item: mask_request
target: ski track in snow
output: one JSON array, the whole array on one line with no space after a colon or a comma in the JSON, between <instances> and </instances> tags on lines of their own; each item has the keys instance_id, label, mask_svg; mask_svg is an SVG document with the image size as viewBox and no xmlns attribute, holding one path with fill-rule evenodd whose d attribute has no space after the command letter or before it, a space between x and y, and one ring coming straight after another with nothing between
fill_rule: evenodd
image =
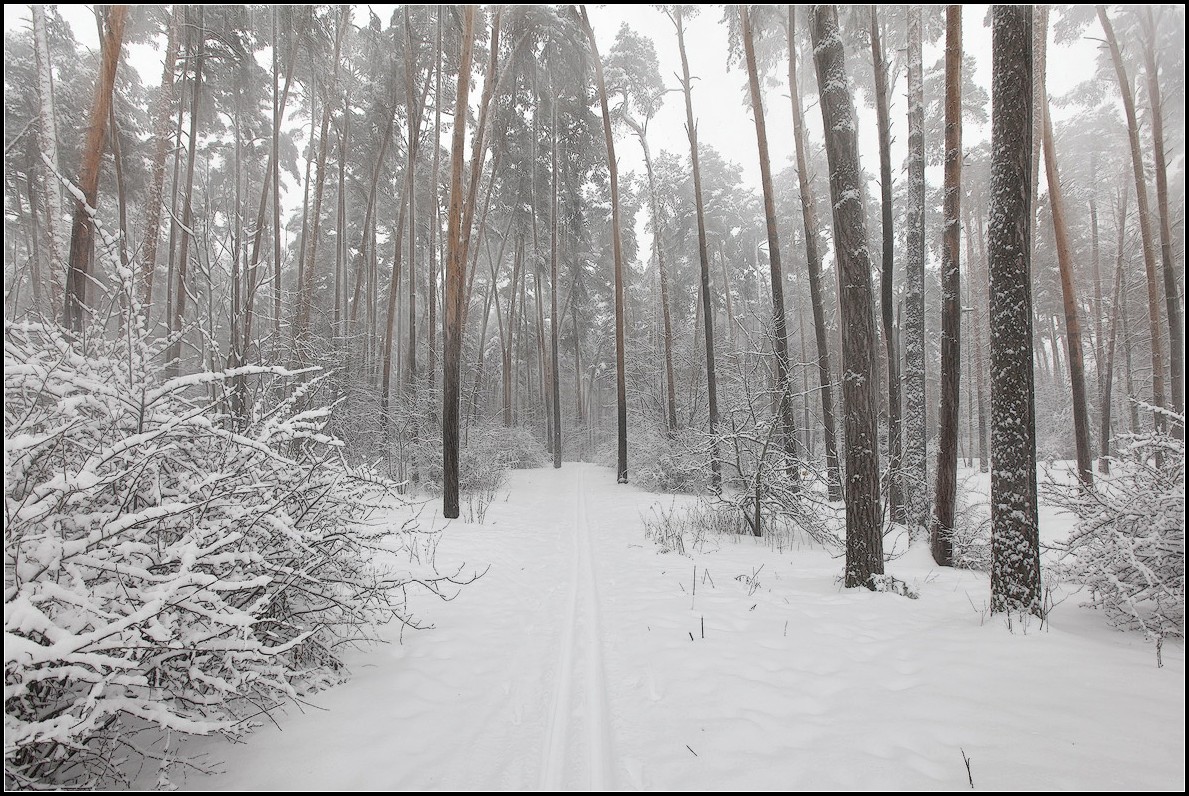
<instances>
[{"instance_id":1,"label":"ski track in snow","mask_svg":"<svg viewBox=\"0 0 1189 796\"><path fill-rule=\"evenodd\" d=\"M576 783L589 790L606 790L612 783L611 738L606 706L606 686L602 657L597 581L589 528L583 468L571 468L575 474L572 567L569 595L569 608L555 676L549 727L546 734L540 789L546 791L573 789ZM566 781L567 772L585 773L585 781L578 783Z\"/></svg>"}]
</instances>

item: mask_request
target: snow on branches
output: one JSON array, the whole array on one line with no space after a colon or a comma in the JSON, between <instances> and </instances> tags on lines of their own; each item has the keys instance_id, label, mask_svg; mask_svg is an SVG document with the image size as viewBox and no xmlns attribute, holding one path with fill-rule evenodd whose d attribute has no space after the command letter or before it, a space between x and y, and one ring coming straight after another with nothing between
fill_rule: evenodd
<instances>
[{"instance_id":1,"label":"snow on branches","mask_svg":"<svg viewBox=\"0 0 1189 796\"><path fill-rule=\"evenodd\" d=\"M1184 637L1185 612L1185 441L1165 432L1150 432L1119 439L1120 459L1110 477L1101 477L1093 489L1074 484L1047 484L1048 490L1059 504L1076 514L1079 520L1070 537L1060 548L1062 556L1058 569L1060 575L1082 584L1091 592L1091 604L1102 609L1111 623L1121 628L1140 629L1150 638ZM1185 416L1169 413L1169 423L1184 428Z\"/></svg>"},{"instance_id":2,"label":"snow on branches","mask_svg":"<svg viewBox=\"0 0 1189 796\"><path fill-rule=\"evenodd\" d=\"M164 732L238 735L280 702L345 677L340 654L345 644L376 639L375 626L393 619L413 624L404 587L417 582L434 591L443 578L429 562L409 567L413 521L393 520L397 485L344 464L335 440L321 433L327 410L301 409L304 387L292 387L292 372L272 367L248 368L282 398L241 420L225 414L233 372L208 373L162 381L154 375L160 347L132 334L117 341L89 340L85 351L54 326L6 323L4 342L4 524L5 787L97 787L125 777L117 761L161 757L146 750Z\"/></svg>"}]
</instances>

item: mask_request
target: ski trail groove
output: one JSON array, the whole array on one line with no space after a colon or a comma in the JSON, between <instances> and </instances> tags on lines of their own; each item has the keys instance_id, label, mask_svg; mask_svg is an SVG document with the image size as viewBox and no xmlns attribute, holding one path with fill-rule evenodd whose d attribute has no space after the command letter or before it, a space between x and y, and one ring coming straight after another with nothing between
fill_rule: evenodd
<instances>
[{"instance_id":1,"label":"ski trail groove","mask_svg":"<svg viewBox=\"0 0 1189 796\"><path fill-rule=\"evenodd\" d=\"M556 672L552 706L545 738L541 776L541 789L554 791L573 789L576 783L565 781L569 769L580 775L583 767L586 778L580 785L591 790L605 790L612 786L611 732L607 714L606 690L599 620L597 582L587 516L584 476L581 466L576 466L574 525L572 535L572 567L569 595L569 603Z\"/></svg>"}]
</instances>

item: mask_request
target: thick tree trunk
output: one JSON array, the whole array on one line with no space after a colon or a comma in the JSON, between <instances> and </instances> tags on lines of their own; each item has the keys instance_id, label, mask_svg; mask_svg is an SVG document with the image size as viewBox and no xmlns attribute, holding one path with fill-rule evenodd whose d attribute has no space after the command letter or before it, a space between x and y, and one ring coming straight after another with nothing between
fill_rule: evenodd
<instances>
[{"instance_id":1,"label":"thick tree trunk","mask_svg":"<svg viewBox=\"0 0 1189 796\"><path fill-rule=\"evenodd\" d=\"M846 587L874 587L873 576L884 574L880 500L876 380L868 376L876 372L876 339L874 305L863 201L863 179L857 151L856 116L847 78L841 35L834 6L814 6L811 11L811 29L829 164L835 242L839 271L843 361L843 398L846 474Z\"/></svg>"},{"instance_id":2,"label":"thick tree trunk","mask_svg":"<svg viewBox=\"0 0 1189 796\"><path fill-rule=\"evenodd\" d=\"M961 291L960 268L962 132L961 105L962 70L961 5L948 5L946 9L944 178L944 220L942 270L941 395L939 415L939 441L933 521L930 536L933 559L940 566L953 566L953 535L957 485L957 455L961 362Z\"/></svg>"},{"instance_id":3,"label":"thick tree trunk","mask_svg":"<svg viewBox=\"0 0 1189 796\"><path fill-rule=\"evenodd\" d=\"M1074 429L1079 479L1087 486L1093 486L1092 444L1090 438L1089 421L1085 385L1084 364L1080 322L1074 278L1074 265L1065 218L1064 206L1055 152L1051 120L1048 113L1047 96L1039 111L1042 115L1046 175L1059 267L1066 327L1066 347L1072 394Z\"/></svg>"},{"instance_id":4,"label":"thick tree trunk","mask_svg":"<svg viewBox=\"0 0 1189 796\"><path fill-rule=\"evenodd\" d=\"M618 174L611 120L602 65L597 45L585 7L581 6L582 22L588 37L594 62L596 79L602 111L610 184L612 211L612 237L615 268L615 310L617 409L617 482L628 483L627 448L627 416L625 358L624 277L620 217ZM703 279L706 279L707 267L703 258Z\"/></svg>"},{"instance_id":5,"label":"thick tree trunk","mask_svg":"<svg viewBox=\"0 0 1189 796\"><path fill-rule=\"evenodd\" d=\"M690 147L698 230L702 322L704 327L709 418L709 431L711 439L711 458L712 490L718 492L721 487L721 472L719 458L718 428L719 422L716 368L714 349L713 316L711 309L708 247L706 238L705 215L698 149L697 127L694 120L692 108L692 86L684 37L684 26L682 6L674 5L670 14L676 29L682 65L682 82L686 113L686 129Z\"/></svg>"},{"instance_id":6,"label":"thick tree trunk","mask_svg":"<svg viewBox=\"0 0 1189 796\"><path fill-rule=\"evenodd\" d=\"M880 160L882 242L881 277L881 311L888 366L888 500L892 522L906 522L900 465L902 455L901 390L900 358L896 343L893 312L894 243L893 200L892 192L890 115L887 79L888 64L883 54L877 7L873 4L870 8L870 31L875 77L875 88Z\"/></svg>"},{"instance_id":7,"label":"thick tree trunk","mask_svg":"<svg viewBox=\"0 0 1189 796\"><path fill-rule=\"evenodd\" d=\"M77 184L84 197L83 201L75 200L74 207L65 297L65 325L75 332L80 332L84 324L84 312L89 306L87 295L93 244L94 226L88 207L93 211L97 204L101 160L104 151L116 71L120 57L124 28L129 9L127 5L116 5L107 10L105 35L102 42L101 61L88 123ZM201 48L198 59L201 65Z\"/></svg>"},{"instance_id":8,"label":"thick tree trunk","mask_svg":"<svg viewBox=\"0 0 1189 796\"><path fill-rule=\"evenodd\" d=\"M991 197L989 241L992 420L992 542L991 611L1042 614L1039 553L1033 387L1031 275L1030 270L1030 192L1025 189L1031 174L1032 86L1032 8L1025 6L993 6L992 11L992 130Z\"/></svg>"},{"instance_id":9,"label":"thick tree trunk","mask_svg":"<svg viewBox=\"0 0 1189 796\"><path fill-rule=\"evenodd\" d=\"M765 121L749 11L745 5L739 5L742 28L742 36L749 77L750 94L758 148L765 217L768 237L770 274L773 310L773 347L776 358L779 412L786 473L794 486L799 483L799 465L797 461L795 420L793 411L786 316L783 293L783 276L775 203L775 191L772 180Z\"/></svg>"},{"instance_id":10,"label":"thick tree trunk","mask_svg":"<svg viewBox=\"0 0 1189 796\"><path fill-rule=\"evenodd\" d=\"M924 277L925 242L925 192L924 102L923 98L921 8L912 5L908 11L908 177L907 246L903 339L904 347L904 427L905 441L902 473L907 522L913 529L923 529L929 516L927 473L927 402L926 395Z\"/></svg>"}]
</instances>

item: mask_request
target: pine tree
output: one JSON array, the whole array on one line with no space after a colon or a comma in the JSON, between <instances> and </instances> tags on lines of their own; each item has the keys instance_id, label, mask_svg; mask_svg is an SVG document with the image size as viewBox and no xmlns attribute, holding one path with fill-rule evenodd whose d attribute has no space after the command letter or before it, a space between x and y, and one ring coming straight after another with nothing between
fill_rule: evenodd
<instances>
[{"instance_id":1,"label":"pine tree","mask_svg":"<svg viewBox=\"0 0 1189 796\"><path fill-rule=\"evenodd\" d=\"M1036 472L1030 245L1030 203L1032 107L1032 7L1000 5L992 7L992 147L990 224L988 232L989 297L991 348L992 543L991 612L1042 613L1041 597Z\"/></svg>"},{"instance_id":2,"label":"pine tree","mask_svg":"<svg viewBox=\"0 0 1189 796\"><path fill-rule=\"evenodd\" d=\"M835 6L813 6L810 22L829 164L835 247L839 270L843 363L843 399L845 450L846 554L845 587L873 586L871 577L884 572L880 510L876 379L870 377L876 370L874 311L861 172L858 156L856 118Z\"/></svg>"}]
</instances>

